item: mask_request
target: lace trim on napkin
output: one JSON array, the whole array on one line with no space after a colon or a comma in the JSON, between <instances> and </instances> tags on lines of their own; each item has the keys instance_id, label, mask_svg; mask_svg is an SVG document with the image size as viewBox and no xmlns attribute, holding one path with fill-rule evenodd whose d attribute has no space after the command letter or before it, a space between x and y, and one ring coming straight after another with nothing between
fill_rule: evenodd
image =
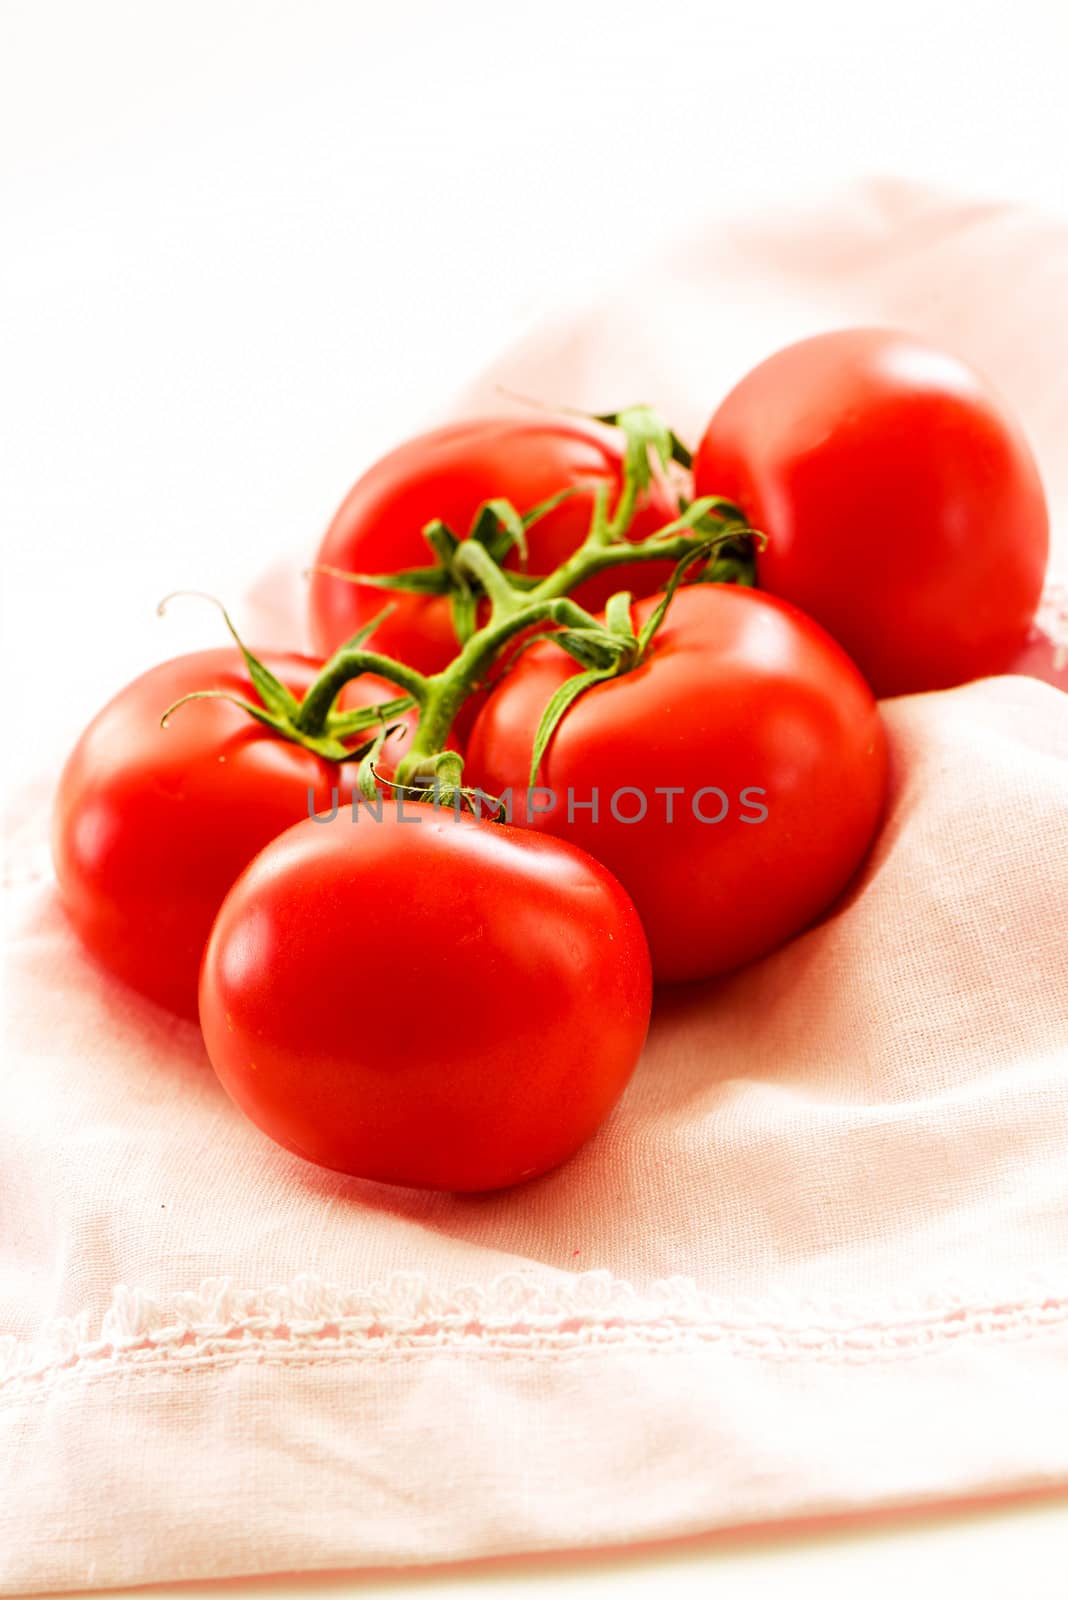
<instances>
[{"instance_id":1,"label":"lace trim on napkin","mask_svg":"<svg viewBox=\"0 0 1068 1600\"><path fill-rule=\"evenodd\" d=\"M95 1332L87 1314L57 1320L36 1344L0 1338L0 1386L47 1388L60 1379L227 1365L242 1361L296 1364L387 1356L397 1359L446 1351L556 1357L592 1348L715 1345L731 1356L857 1362L913 1355L973 1336L1018 1337L1068 1325L1068 1297L1051 1294L1036 1281L1014 1298L940 1296L859 1308L844 1302L808 1303L784 1296L757 1301L716 1298L681 1276L659 1281L645 1292L603 1270L548 1283L518 1271L487 1283L438 1291L420 1274L400 1274L362 1290L345 1290L304 1275L287 1288L239 1290L226 1278L204 1280L199 1290L158 1298L120 1285Z\"/></svg>"}]
</instances>

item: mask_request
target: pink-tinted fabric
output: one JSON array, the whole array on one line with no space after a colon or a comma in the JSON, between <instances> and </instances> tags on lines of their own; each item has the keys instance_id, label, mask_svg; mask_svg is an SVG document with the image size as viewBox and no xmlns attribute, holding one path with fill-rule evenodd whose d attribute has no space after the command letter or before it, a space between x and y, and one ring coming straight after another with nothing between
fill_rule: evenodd
<instances>
[{"instance_id":1,"label":"pink-tinted fabric","mask_svg":"<svg viewBox=\"0 0 1068 1600\"><path fill-rule=\"evenodd\" d=\"M95 970L73 940L54 898L43 835L49 777L25 797L9 854L10 943L0 1180L0 1454L0 1587L9 1592L447 1559L661 1538L734 1525L1068 1485L1068 698L1051 683L1017 675L885 705L894 765L890 815L862 881L829 918L779 954L729 979L664 994L636 1080L600 1136L561 1171L505 1195L458 1198L385 1188L313 1169L264 1140L227 1101L207 1065L197 1030L138 1000ZM854 194L828 214L746 224L693 239L638 281L538 332L461 400L486 404L498 383L601 408L644 397L671 411L692 434L732 378L782 340L848 321L894 322L948 343L986 368L1021 410L1038 447L1058 517L1068 502L1068 364L1058 330L1068 326L1068 231L1012 212L964 208L883 185ZM1028 662L1056 678L1053 644L1036 636Z\"/></svg>"}]
</instances>

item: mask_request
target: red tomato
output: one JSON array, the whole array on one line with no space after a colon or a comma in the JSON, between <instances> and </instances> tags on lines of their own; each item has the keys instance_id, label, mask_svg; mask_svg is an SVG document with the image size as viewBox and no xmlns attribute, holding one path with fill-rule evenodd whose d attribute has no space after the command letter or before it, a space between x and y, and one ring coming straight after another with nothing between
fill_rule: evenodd
<instances>
[{"instance_id":1,"label":"red tomato","mask_svg":"<svg viewBox=\"0 0 1068 1600\"><path fill-rule=\"evenodd\" d=\"M308 788L315 790L317 808L328 807L334 785L347 797L351 793L352 773L279 736L225 700L203 700L182 706L161 730L160 715L182 695L204 688L221 688L255 701L252 686L237 649L223 648L189 654L158 665L124 688L90 724L69 758L59 783L53 821L53 852L61 897L81 939L105 966L153 1000L195 1018L198 968L211 923L225 894L244 866L268 841L308 813ZM266 654L262 660L296 695L304 693L320 664L297 655ZM369 676L349 684L342 702L346 708L387 701L399 691ZM398 734L386 747L395 762L405 739Z\"/></svg>"},{"instance_id":2,"label":"red tomato","mask_svg":"<svg viewBox=\"0 0 1068 1600\"><path fill-rule=\"evenodd\" d=\"M551 695L576 667L549 641L533 646L489 698L471 733L464 778L499 796L512 789L516 819L574 842L601 860L630 892L646 929L657 980L693 979L727 971L773 950L813 921L844 888L867 850L882 811L887 769L885 738L873 696L853 664L821 628L787 604L751 589L705 584L679 590L642 666L590 689L569 710L550 743L538 778L546 793L526 792L536 728ZM638 626L656 604L650 599L634 607Z\"/></svg>"},{"instance_id":3,"label":"red tomato","mask_svg":"<svg viewBox=\"0 0 1068 1600\"><path fill-rule=\"evenodd\" d=\"M1041 593L1048 552L1048 511L1034 458L1016 421L981 379L962 362L903 333L861 328L816 336L782 350L749 373L725 400L710 422L695 461L695 491L732 497L769 540L757 557L758 584L798 605L823 624L852 655L879 696L942 688L1008 669L1025 640Z\"/></svg>"},{"instance_id":4,"label":"red tomato","mask_svg":"<svg viewBox=\"0 0 1068 1600\"><path fill-rule=\"evenodd\" d=\"M433 518L444 520L458 537L466 537L478 507L490 498L508 498L522 515L561 490L578 485L577 492L528 530L529 572L545 576L557 566L586 538L596 487L607 483L612 506L620 487L622 456L613 431L587 424L535 416L477 419L443 427L408 441L377 462L352 488L324 537L315 561L347 571L382 573L433 564L421 530ZM395 609L376 630L370 646L429 673L442 669L458 651L447 597L393 593L314 573L309 593L313 646L326 656L392 601ZM577 602L595 611L619 588L645 595L663 587L671 567L643 564L599 576L576 591ZM677 510L668 491L654 483L634 519L630 537L643 539L674 518ZM505 565L518 565L514 551Z\"/></svg>"},{"instance_id":5,"label":"red tomato","mask_svg":"<svg viewBox=\"0 0 1068 1600\"><path fill-rule=\"evenodd\" d=\"M379 1181L455 1191L496 1189L546 1171L570 1156L602 1123L636 1066L648 1027L651 993L648 951L638 918L624 891L602 867L577 849L506 826L413 803L400 809L385 800L381 813L340 811L333 821L305 820L273 843L252 863L225 899L204 954L199 1013L209 1056L228 1093L261 1129L287 1149L324 1166Z\"/></svg>"}]
</instances>

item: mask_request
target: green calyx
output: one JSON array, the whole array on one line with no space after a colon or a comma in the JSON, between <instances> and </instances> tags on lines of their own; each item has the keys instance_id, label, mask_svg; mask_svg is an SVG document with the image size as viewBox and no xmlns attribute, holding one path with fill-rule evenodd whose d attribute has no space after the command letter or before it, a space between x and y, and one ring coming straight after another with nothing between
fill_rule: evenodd
<instances>
[{"instance_id":1,"label":"green calyx","mask_svg":"<svg viewBox=\"0 0 1068 1600\"><path fill-rule=\"evenodd\" d=\"M353 574L326 567L313 569L351 582L400 593L448 596L458 642L458 653L444 670L429 676L364 646L390 606L336 651L300 700L243 645L223 607L219 608L243 659L259 702L210 688L184 697L164 713L162 724L189 699L225 697L277 733L334 762L358 761L357 788L370 799L387 787L407 797L455 805L468 804L473 793L463 786L463 758L447 747L453 723L464 703L487 679L502 653L515 641L517 652L544 638L572 657L578 669L553 695L536 734L530 781L532 787L551 739L570 708L588 689L634 669L646 659L681 581L754 583L756 534L736 505L720 496L678 501L678 516L648 538L637 542L627 538L639 503L657 471L690 466L690 452L651 407L635 406L594 419L618 427L624 435L622 483L614 507L605 483L596 490L587 538L554 572L538 577L527 572L527 530L576 491L568 488L523 514L503 498L488 499L477 511L465 539L436 519L423 529L433 563L386 575ZM596 574L649 561L670 562L675 568L661 600L639 631L634 630L629 593L614 594L601 622L572 600L572 592ZM387 680L400 691L396 697L368 707L339 712L336 702L346 683L368 671ZM419 713L414 735L389 784L376 770L385 742L398 728L390 720L414 709ZM517 569L503 565L514 550L520 559Z\"/></svg>"},{"instance_id":2,"label":"green calyx","mask_svg":"<svg viewBox=\"0 0 1068 1600\"><path fill-rule=\"evenodd\" d=\"M707 568L716 561L719 547L736 539L735 533L725 533L697 541L680 555L662 598L636 634L631 614L632 596L624 591L611 596L607 604L599 645L609 658L598 663L588 660L590 639L583 635L583 653L576 650L567 634L546 635L583 665L583 670L561 683L547 704L536 732L527 786L536 787L543 757L561 721L577 700L593 687L634 670L648 658L658 632L666 618L674 595L690 570L700 562ZM681 521L690 516L692 526L698 524L710 513L697 501Z\"/></svg>"},{"instance_id":3,"label":"green calyx","mask_svg":"<svg viewBox=\"0 0 1068 1600\"><path fill-rule=\"evenodd\" d=\"M570 487L550 497L522 516L508 500L499 497L486 501L477 509L466 539L462 539L443 521L435 518L421 530L434 558L434 564L387 574L353 574L334 567L320 566L310 570L349 582L395 592L448 596L458 643L465 644L477 629L479 601L485 594L479 573L464 554L474 550L484 552L494 570L500 571L513 548L520 557L520 570L507 573L507 582L518 594L535 587L539 580L526 574L527 530L576 492Z\"/></svg>"},{"instance_id":4,"label":"green calyx","mask_svg":"<svg viewBox=\"0 0 1068 1600\"><path fill-rule=\"evenodd\" d=\"M674 462L688 471L693 463L692 454L661 416L651 406L635 405L613 413L594 414L592 420L621 429L625 439L624 480L633 482L640 492L652 482L654 460L665 470Z\"/></svg>"},{"instance_id":5,"label":"green calyx","mask_svg":"<svg viewBox=\"0 0 1068 1600\"><path fill-rule=\"evenodd\" d=\"M239 707L243 712L287 739L332 762L354 761L370 765L376 760L384 743L401 725L389 721L411 710L418 703L410 692L373 705L345 711L333 709L342 684L366 671L381 672L383 676L393 676L394 661L363 652L363 664L355 670L360 647L385 615L385 611L368 624L330 660L302 698L298 699L243 642L226 610L215 597L198 592L178 591L162 599L156 609L161 617L174 598L202 598L217 607L240 652L259 702L226 690L205 689L182 696L163 712L160 726L165 729L174 713L188 702L205 699L224 699ZM345 677L334 692L325 675L332 670L336 676L340 665Z\"/></svg>"}]
</instances>

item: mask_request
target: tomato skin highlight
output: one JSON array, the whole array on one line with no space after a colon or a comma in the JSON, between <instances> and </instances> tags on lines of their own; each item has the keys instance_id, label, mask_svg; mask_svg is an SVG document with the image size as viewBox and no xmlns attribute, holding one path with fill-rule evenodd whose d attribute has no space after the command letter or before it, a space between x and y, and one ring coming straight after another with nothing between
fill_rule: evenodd
<instances>
[{"instance_id":1,"label":"tomato skin highlight","mask_svg":"<svg viewBox=\"0 0 1068 1600\"><path fill-rule=\"evenodd\" d=\"M864 327L820 335L787 347L750 371L712 416L694 461L695 491L732 497L769 539L757 556L758 584L816 617L852 655L879 697L942 688L1008 670L1027 638L1042 589L1048 556L1048 511L1036 463L1020 427L983 380L964 363L906 334Z\"/></svg>"},{"instance_id":2,"label":"tomato skin highlight","mask_svg":"<svg viewBox=\"0 0 1068 1600\"><path fill-rule=\"evenodd\" d=\"M622 889L601 866L570 846L502 825L411 802L401 811L386 801L380 820L367 811L299 823L263 851L229 891L205 951L200 990L201 1025L211 1062L231 1097L275 1142L317 1164L377 1181L460 1192L502 1188L555 1167L591 1136L617 1100L637 1063L649 1022L651 983L647 946L636 912Z\"/></svg>"},{"instance_id":3,"label":"tomato skin highlight","mask_svg":"<svg viewBox=\"0 0 1068 1600\"><path fill-rule=\"evenodd\" d=\"M532 816L524 805L535 731L552 693L576 668L548 641L533 647L489 698L471 733L465 772L467 781L499 795L512 787L516 820L579 845L607 865L632 896L647 933L657 982L696 979L726 972L772 951L815 920L847 885L869 847L883 808L887 774L886 738L874 699L857 669L819 626L784 602L748 588L698 584L678 591L645 663L623 676L592 687L572 706L552 736L538 781L556 796L556 808ZM622 823L611 814L611 798L622 788L638 789L648 802L643 820ZM692 809L698 791L716 787L728 800L722 821L700 821ZM697 802L703 816L714 819L723 805L710 793ZM650 598L633 608L638 628L656 603ZM620 801L620 810L636 816L640 803L632 796ZM600 802L597 821L585 806L596 788ZM678 788L668 821L668 798L656 790Z\"/></svg>"},{"instance_id":4,"label":"tomato skin highlight","mask_svg":"<svg viewBox=\"0 0 1068 1600\"><path fill-rule=\"evenodd\" d=\"M181 706L161 729L160 716L183 694L214 687L257 700L237 649L223 648L191 653L157 665L125 687L95 718L77 742L59 781L53 815L53 856L61 898L80 939L105 967L151 999L183 1015L196 1018L198 967L211 924L229 886L258 850L308 813L308 789L314 789L317 808L329 808L333 786L345 800L351 793L353 774L274 733L225 700L208 699ZM295 694L303 694L321 665L303 656L267 652L261 659ZM386 701L398 693L391 685L367 676L347 686L341 703L347 708ZM398 734L386 747L395 761L407 737ZM412 713L395 721L411 726Z\"/></svg>"},{"instance_id":5,"label":"tomato skin highlight","mask_svg":"<svg viewBox=\"0 0 1068 1600\"><path fill-rule=\"evenodd\" d=\"M577 486L576 492L528 530L529 572L547 575L581 544L588 531L596 487L607 484L613 506L621 484L622 454L612 430L577 421L529 416L472 419L439 428L403 443L372 466L349 492L324 536L315 563L351 572L386 573L433 563L421 529L434 518L444 520L458 537L465 538L478 507L492 497L509 499L522 515L562 489ZM309 586L310 623L314 649L327 656L392 601L395 609L376 629L370 645L427 673L442 670L459 650L447 597L391 593L314 572ZM658 563L646 563L597 577L575 591L576 602L595 611L620 587L642 595L662 589L671 569ZM677 516L675 504L664 487L654 482L640 504L628 537L644 539ZM505 565L515 569L519 559L513 551Z\"/></svg>"}]
</instances>

